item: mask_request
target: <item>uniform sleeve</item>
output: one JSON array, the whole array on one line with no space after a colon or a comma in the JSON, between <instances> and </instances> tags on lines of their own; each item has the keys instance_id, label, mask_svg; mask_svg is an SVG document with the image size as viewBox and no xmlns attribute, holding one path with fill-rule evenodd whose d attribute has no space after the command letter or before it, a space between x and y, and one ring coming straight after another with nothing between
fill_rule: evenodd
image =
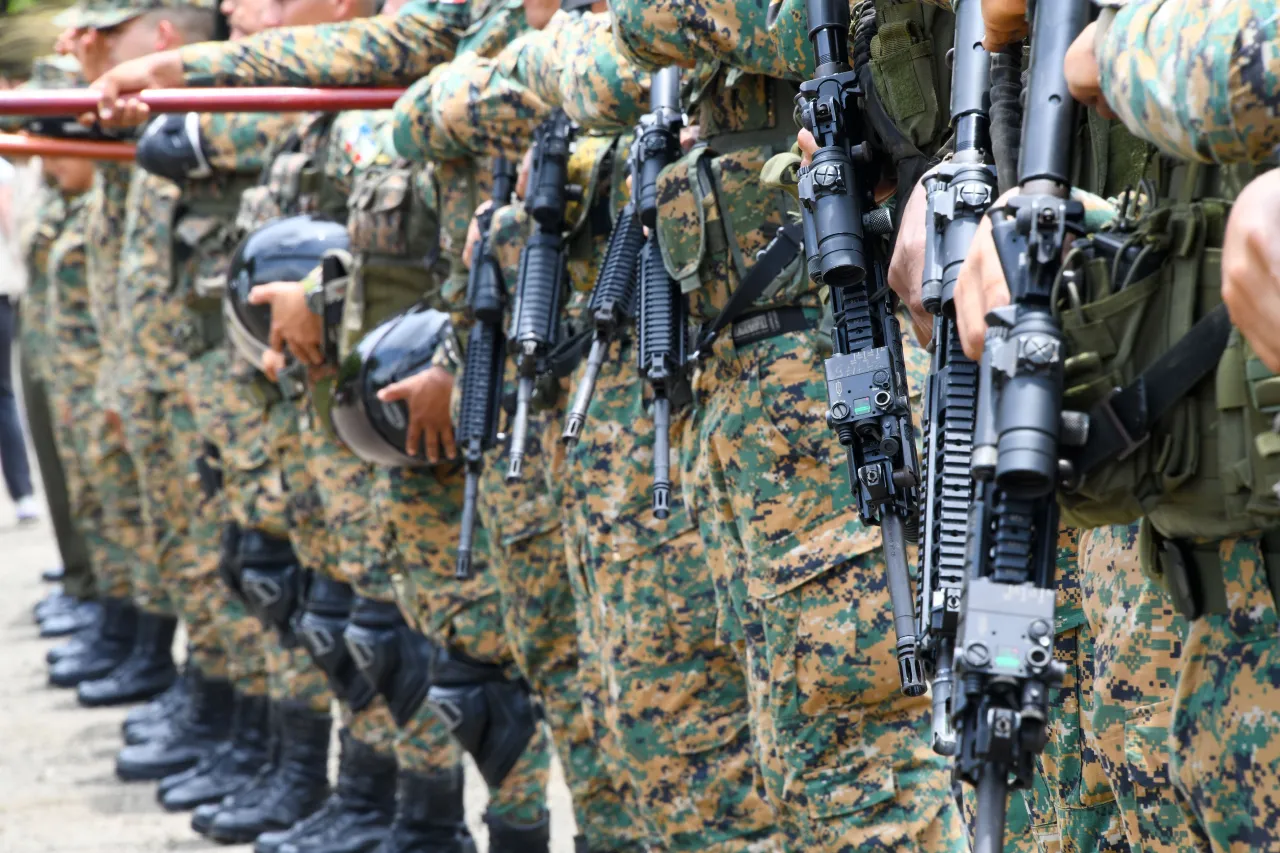
<instances>
[{"instance_id":1,"label":"uniform sleeve","mask_svg":"<svg viewBox=\"0 0 1280 853\"><path fill-rule=\"evenodd\" d=\"M498 154L517 160L528 146L533 129L550 111L550 107L525 86L499 71L498 60L468 54L457 59L414 84L396 106L392 120L394 147L401 156L417 160L448 160Z\"/></svg>"},{"instance_id":2,"label":"uniform sleeve","mask_svg":"<svg viewBox=\"0 0 1280 853\"><path fill-rule=\"evenodd\" d=\"M581 16L574 27L566 30L555 50L561 57L558 76L549 74L545 83L560 92L561 106L568 116L584 128L600 131L615 132L633 127L648 109L650 73L629 60L619 49L613 36L611 15L601 13ZM531 68L520 75L521 79L538 80L542 70L534 63Z\"/></svg>"},{"instance_id":3,"label":"uniform sleeve","mask_svg":"<svg viewBox=\"0 0 1280 853\"><path fill-rule=\"evenodd\" d=\"M238 41L195 44L179 49L188 86L377 86L402 85L422 77L438 65L453 60L467 22L466 3L421 3L393 18L380 16L327 25L272 29Z\"/></svg>"},{"instance_id":4,"label":"uniform sleeve","mask_svg":"<svg viewBox=\"0 0 1280 853\"><path fill-rule=\"evenodd\" d=\"M173 224L180 193L177 185L159 176L138 172L132 188L121 255L117 301L120 320L120 352L124 357L130 379L145 380L149 387L177 391L182 386L176 385L188 360L184 352L175 346L185 315L185 304L170 297L173 272Z\"/></svg>"},{"instance_id":5,"label":"uniform sleeve","mask_svg":"<svg viewBox=\"0 0 1280 853\"><path fill-rule=\"evenodd\" d=\"M815 70L811 46L808 39L808 19L805 0L770 0L770 7L767 15L770 39L780 62L788 69L791 75L806 79L812 76ZM950 11L952 6L951 0L917 0L921 5L930 6ZM861 0L850 0L851 9Z\"/></svg>"},{"instance_id":6,"label":"uniform sleeve","mask_svg":"<svg viewBox=\"0 0 1280 853\"><path fill-rule=\"evenodd\" d=\"M1222 162L1259 162L1273 155L1280 143L1280 52L1276 48L1280 25L1274 2L1267 0L1137 0L1120 9L1099 38L1096 49L1103 95L1130 130L1180 158Z\"/></svg>"},{"instance_id":7,"label":"uniform sleeve","mask_svg":"<svg viewBox=\"0 0 1280 853\"><path fill-rule=\"evenodd\" d=\"M258 172L265 168L273 146L295 126L301 116L295 113L277 114L248 113L234 114L201 113L200 118L200 130L209 164L215 171L233 173L247 173Z\"/></svg>"},{"instance_id":8,"label":"uniform sleeve","mask_svg":"<svg viewBox=\"0 0 1280 853\"><path fill-rule=\"evenodd\" d=\"M779 77L793 76L774 49L767 27L767 5L759 0L706 0L697 4L685 0L611 0L610 7L614 14L614 32L621 53L644 70L653 71L669 65L691 68L701 61L722 62L747 72Z\"/></svg>"},{"instance_id":9,"label":"uniform sleeve","mask_svg":"<svg viewBox=\"0 0 1280 853\"><path fill-rule=\"evenodd\" d=\"M113 370L123 363L118 312L118 275L123 232L119 224L126 222L127 200L133 166L128 164L102 163L98 167L86 217L86 265L90 295L90 308L102 349L104 369L100 370L95 392L99 406L104 409L118 411L121 405L118 382Z\"/></svg>"}]
</instances>

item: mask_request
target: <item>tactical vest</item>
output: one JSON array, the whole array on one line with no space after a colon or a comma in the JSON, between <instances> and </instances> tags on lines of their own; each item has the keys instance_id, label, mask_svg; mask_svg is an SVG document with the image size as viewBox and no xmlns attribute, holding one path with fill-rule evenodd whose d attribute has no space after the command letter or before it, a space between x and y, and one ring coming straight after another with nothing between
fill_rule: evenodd
<instances>
[{"instance_id":1,"label":"tactical vest","mask_svg":"<svg viewBox=\"0 0 1280 853\"><path fill-rule=\"evenodd\" d=\"M221 173L208 180L190 181L183 185L173 224L172 271L172 296L182 300L187 308L186 318L177 331L176 347L193 359L220 345L225 340L221 304L226 286L226 266L240 238L236 223L242 193L256 185L256 176Z\"/></svg>"}]
</instances>

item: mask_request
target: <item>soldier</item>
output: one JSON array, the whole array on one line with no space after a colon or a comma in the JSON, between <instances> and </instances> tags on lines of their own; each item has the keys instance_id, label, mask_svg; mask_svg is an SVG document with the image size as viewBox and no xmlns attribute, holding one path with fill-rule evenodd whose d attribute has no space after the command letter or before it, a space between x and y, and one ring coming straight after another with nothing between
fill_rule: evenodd
<instances>
[{"instance_id":1,"label":"soldier","mask_svg":"<svg viewBox=\"0 0 1280 853\"><path fill-rule=\"evenodd\" d=\"M641 815L663 849L775 849L784 843L771 809L753 789L744 676L732 650L715 644L713 611L714 593L699 539L690 518L681 511L666 523L653 518L651 502L653 431L629 333L624 332L608 353L583 429L564 468L553 462L539 491L559 501L577 608L587 707L638 795ZM587 161L572 182L586 187L592 208L606 204L616 218L616 199L625 195L626 161L632 136L617 133L645 112L646 77L616 54L608 14L561 14L544 31L521 38L494 59L455 63L456 73L422 80L397 107L397 145L408 154L437 157L498 152L511 156L532 125L556 107L563 107L592 136L580 136L574 160ZM571 303L568 314L579 312L606 246L584 205L573 233L570 259ZM507 559L518 567L539 541L507 518L538 524L530 493L505 497L500 484L485 496L507 543ZM529 228L524 218L513 207L495 212L489 243L514 281L516 255ZM530 428L545 455L555 447L563 425L545 415ZM608 71L590 76L593 86L571 103L561 79L598 69ZM486 476L505 472L499 455L486 465ZM566 383L558 397L568 401L572 384ZM573 339L568 322L561 338Z\"/></svg>"},{"instance_id":2,"label":"soldier","mask_svg":"<svg viewBox=\"0 0 1280 853\"><path fill-rule=\"evenodd\" d=\"M1244 831L1251 845L1267 846L1270 807L1256 800L1253 793L1274 789L1276 769L1269 730L1250 691L1265 668L1269 639L1254 644L1275 617L1265 571L1271 562L1266 486L1277 477L1250 449L1271 427L1250 389L1264 386L1270 374L1259 360L1246 372L1247 352L1234 334L1225 350L1190 332L1196 319L1229 338L1219 303L1218 265L1228 211L1249 170L1205 167L1179 158L1248 159L1251 140L1266 139L1265 126L1251 125L1262 135L1238 134L1236 121L1257 103L1248 95L1235 102L1228 96L1226 56L1241 45L1239 34L1255 32L1232 12L1251 14L1245 3L1216 20L1206 4L1137 3L1117 14L1094 51L1094 30L1082 34L1068 58L1068 79L1079 98L1118 110L1130 129L1172 153L1155 159L1149 206L1126 228L1156 254L1157 268L1116 283L1104 282L1101 298L1084 299L1083 316L1106 317L1102 331L1113 340L1130 340L1122 356L1099 346L1095 328L1085 338L1072 317L1064 323L1070 352L1101 357L1102 385L1119 389L1110 405L1135 442L1176 452L1158 457L1143 451L1120 458L1095 443L1090 451L1104 461L1088 470L1063 505L1093 518L1127 521L1144 515L1134 543L1136 560L1171 593L1178 612L1190 620L1180 658L1169 658L1178 677L1169 732L1169 770L1191 829L1180 848L1226 849ZM989 240L976 245L961 279L966 350L979 350L984 309L1009 299L1002 278L994 274ZM1170 623L1140 583L1123 590L1123 604L1147 620L1142 637ZM1194 347L1199 338L1203 349L1190 358L1198 370L1177 369L1175 380L1150 366L1163 352ZM1134 418L1125 401L1137 375L1162 402L1150 416ZM1183 106L1170 92L1190 75L1197 95L1215 94L1212 109L1201 96ZM1134 788L1162 781L1141 759L1129 771ZM1161 736L1158 708L1151 718L1137 717L1141 741ZM1165 813L1140 800L1137 806L1149 822ZM1113 555L1133 540L1109 531ZM1115 557L1105 554L1085 571L1106 571ZM1218 475L1234 469L1250 471L1246 481ZM1086 411L1096 401L1086 398L1066 401ZM1093 376L1072 377L1088 389ZM1215 382L1201 381L1217 365ZM1217 55L1223 65L1201 62ZM1242 729L1230 721L1250 718Z\"/></svg>"}]
</instances>

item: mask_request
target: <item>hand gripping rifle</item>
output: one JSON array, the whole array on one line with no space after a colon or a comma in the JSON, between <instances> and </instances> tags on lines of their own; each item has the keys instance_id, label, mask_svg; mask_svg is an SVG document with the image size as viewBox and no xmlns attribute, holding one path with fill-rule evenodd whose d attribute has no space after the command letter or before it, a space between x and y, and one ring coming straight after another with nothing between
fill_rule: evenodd
<instances>
[{"instance_id":1,"label":"hand gripping rifle","mask_svg":"<svg viewBox=\"0 0 1280 853\"><path fill-rule=\"evenodd\" d=\"M528 420L537 377L543 370L545 360L555 343L561 295L566 275L565 241L566 209L569 199L568 164L575 128L563 111L557 110L534 131L533 160L525 206L535 223L535 232L521 253L516 301L508 343L515 354L518 380L515 416L512 423L509 466L506 478L509 483L519 481L528 440Z\"/></svg>"},{"instance_id":2,"label":"hand gripping rifle","mask_svg":"<svg viewBox=\"0 0 1280 853\"><path fill-rule=\"evenodd\" d=\"M953 299L959 271L986 210L995 199L996 173L986 162L992 151L989 121L990 56L982 47L984 27L979 0L961 0L957 3L951 113L955 138L954 155L926 176L928 239L926 246L922 304L933 316L932 358L924 398L924 498L919 583L919 647L923 668L931 680L933 749L941 755L954 755L957 738L949 720L955 640L965 568L965 546L973 487L970 468L977 397L977 365L964 356L955 322Z\"/></svg>"},{"instance_id":3,"label":"hand gripping rifle","mask_svg":"<svg viewBox=\"0 0 1280 853\"><path fill-rule=\"evenodd\" d=\"M670 437L671 397L676 385L682 380L686 359L687 304L678 284L669 275L662 257L657 235L657 179L662 170L681 156L680 133L683 122L680 100L679 68L667 67L655 74L651 89L651 111L642 118L632 152L632 201L644 226L651 229L640 259L640 296L638 320L638 371L649 383L654 395L654 455L653 512L658 519L666 519L670 513Z\"/></svg>"},{"instance_id":4,"label":"hand gripping rifle","mask_svg":"<svg viewBox=\"0 0 1280 853\"><path fill-rule=\"evenodd\" d=\"M972 463L976 486L966 560L966 578L957 630L955 668L959 689L953 697L952 717L959 735L958 776L976 787L975 853L1001 853L1008 789L1030 785L1036 757L1046 744L1050 688L1061 681L1064 669L1053 660L1055 567L1058 521L1056 490L1061 479L1060 443L1063 378L1062 332L1052 302L1063 275L1063 251L1068 233L1083 233L1084 207L1069 199L1069 172L1076 113L1062 70L1066 52L1087 21L1087 0L1039 0L1032 11L1031 68L1022 136L1018 196L990 212L995 246L1010 290L1011 304L988 313L988 331L979 374L979 393Z\"/></svg>"},{"instance_id":5,"label":"hand gripping rifle","mask_svg":"<svg viewBox=\"0 0 1280 853\"><path fill-rule=\"evenodd\" d=\"M882 236L892 230L887 212L873 209L876 171L862 120L858 76L848 63L849 5L847 0L807 0L809 35L816 61L815 78L802 84L798 98L805 124L819 145L810 166L800 171L799 183L805 250L811 279L830 288L835 326L833 332L835 354L824 362L829 398L828 420L848 454L848 473L863 524L880 525L897 636L897 649L903 693L920 696L926 689L916 656L915 618L905 544L918 528L917 487L919 477L896 299L888 286ZM864 230L872 232L872 239L864 242Z\"/></svg>"},{"instance_id":6,"label":"hand gripping rifle","mask_svg":"<svg viewBox=\"0 0 1280 853\"><path fill-rule=\"evenodd\" d=\"M495 445L503 389L502 385L506 348L503 332L503 316L506 298L501 266L489 251L488 234L494 212L509 201L515 182L514 168L504 158L494 159L493 205L478 217L481 238L473 250L467 288L468 312L473 322L466 350L457 436L463 454L466 476L457 561L455 575L459 580L471 577L472 547L480 478L484 462L483 453Z\"/></svg>"}]
</instances>

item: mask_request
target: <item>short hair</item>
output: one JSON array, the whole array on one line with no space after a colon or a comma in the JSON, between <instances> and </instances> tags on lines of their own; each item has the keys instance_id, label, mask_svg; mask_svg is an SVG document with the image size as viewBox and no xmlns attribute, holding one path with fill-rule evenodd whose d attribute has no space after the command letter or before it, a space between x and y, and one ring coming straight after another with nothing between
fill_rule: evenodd
<instances>
[{"instance_id":1,"label":"short hair","mask_svg":"<svg viewBox=\"0 0 1280 853\"><path fill-rule=\"evenodd\" d=\"M149 26L157 26L160 21L168 21L187 44L208 41L214 38L217 19L216 14L212 9L189 7L172 7L151 10L143 14L143 18Z\"/></svg>"}]
</instances>

